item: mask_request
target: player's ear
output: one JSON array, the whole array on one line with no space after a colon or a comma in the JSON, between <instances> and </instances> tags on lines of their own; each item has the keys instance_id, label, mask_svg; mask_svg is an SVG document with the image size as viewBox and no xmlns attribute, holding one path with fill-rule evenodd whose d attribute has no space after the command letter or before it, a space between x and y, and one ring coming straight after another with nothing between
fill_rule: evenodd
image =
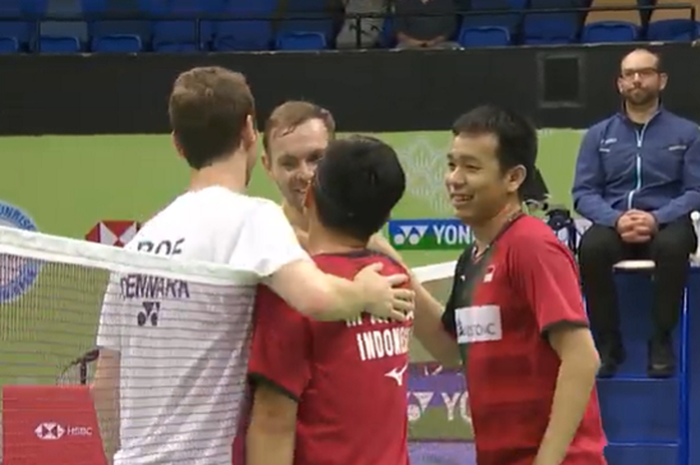
<instances>
[{"instance_id":1,"label":"player's ear","mask_svg":"<svg viewBox=\"0 0 700 465\"><path fill-rule=\"evenodd\" d=\"M524 182L527 176L527 168L522 165L518 165L509 170L506 178L507 186L507 191L510 193L516 193Z\"/></svg>"},{"instance_id":2,"label":"player's ear","mask_svg":"<svg viewBox=\"0 0 700 465\"><path fill-rule=\"evenodd\" d=\"M241 141L245 150L251 150L257 143L258 136L257 135L257 131L255 127L255 123L253 119L253 115L249 114L246 118L246 123L244 127L243 131L241 135Z\"/></svg>"},{"instance_id":3,"label":"player's ear","mask_svg":"<svg viewBox=\"0 0 700 465\"><path fill-rule=\"evenodd\" d=\"M268 174L271 174L272 164L271 158L267 151L263 147L262 156L262 163L265 170Z\"/></svg>"}]
</instances>

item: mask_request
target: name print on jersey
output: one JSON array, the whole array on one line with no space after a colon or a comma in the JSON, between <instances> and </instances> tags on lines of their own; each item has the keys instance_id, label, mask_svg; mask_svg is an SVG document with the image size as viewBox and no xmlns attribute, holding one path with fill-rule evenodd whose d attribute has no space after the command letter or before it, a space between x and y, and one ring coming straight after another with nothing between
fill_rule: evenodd
<instances>
[{"instance_id":1,"label":"name print on jersey","mask_svg":"<svg viewBox=\"0 0 700 465\"><path fill-rule=\"evenodd\" d=\"M371 360L399 355L407 354L409 350L409 344L412 332L412 326L396 323L393 326L380 329L372 329L362 330L356 334L356 338L359 356L362 361ZM392 321L371 316L363 315L351 320L346 320L347 327L362 327L391 324ZM414 318L412 314L408 318L410 319Z\"/></svg>"},{"instance_id":2,"label":"name print on jersey","mask_svg":"<svg viewBox=\"0 0 700 465\"><path fill-rule=\"evenodd\" d=\"M148 324L154 327L158 326L159 314L161 310L161 300L173 300L190 299L189 287L187 281L140 274L129 274L120 279L121 298L125 300L144 299L142 303L143 308L137 315L137 324L142 327ZM182 253L182 247L185 241L183 237L174 241L166 240L155 242L145 240L138 242L137 247L138 251L164 256L174 256Z\"/></svg>"}]
</instances>

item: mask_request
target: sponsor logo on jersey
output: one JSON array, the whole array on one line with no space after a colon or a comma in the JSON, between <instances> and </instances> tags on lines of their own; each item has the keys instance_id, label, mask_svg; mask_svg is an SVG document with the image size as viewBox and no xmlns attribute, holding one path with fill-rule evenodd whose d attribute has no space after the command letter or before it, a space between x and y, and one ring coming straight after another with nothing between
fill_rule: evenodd
<instances>
[{"instance_id":1,"label":"sponsor logo on jersey","mask_svg":"<svg viewBox=\"0 0 700 465\"><path fill-rule=\"evenodd\" d=\"M403 380L404 374L408 367L408 362L402 366L393 368L388 372L384 375L392 379L396 382L398 386L403 386Z\"/></svg>"},{"instance_id":2,"label":"sponsor logo on jersey","mask_svg":"<svg viewBox=\"0 0 700 465\"><path fill-rule=\"evenodd\" d=\"M10 301L22 295L29 290L34 283L39 273L40 266L39 261L13 255L0 255L0 302L5 302ZM37 231L37 226L33 219L25 212L18 207L8 203L0 201L0 226L16 228L29 231Z\"/></svg>"},{"instance_id":3,"label":"sponsor logo on jersey","mask_svg":"<svg viewBox=\"0 0 700 465\"><path fill-rule=\"evenodd\" d=\"M389 242L398 250L460 250L465 248L467 244L472 243L472 236L469 228L457 219L414 219L410 220L391 220L388 225Z\"/></svg>"},{"instance_id":4,"label":"sponsor logo on jersey","mask_svg":"<svg viewBox=\"0 0 700 465\"><path fill-rule=\"evenodd\" d=\"M138 222L131 220L104 220L99 222L86 234L85 239L89 241L118 247L122 247L128 243L136 234L140 227Z\"/></svg>"},{"instance_id":5,"label":"sponsor logo on jersey","mask_svg":"<svg viewBox=\"0 0 700 465\"><path fill-rule=\"evenodd\" d=\"M502 340L502 328L500 307L495 305L484 305L459 308L455 310L455 317L457 337L459 344L465 344L494 341Z\"/></svg>"}]
</instances>

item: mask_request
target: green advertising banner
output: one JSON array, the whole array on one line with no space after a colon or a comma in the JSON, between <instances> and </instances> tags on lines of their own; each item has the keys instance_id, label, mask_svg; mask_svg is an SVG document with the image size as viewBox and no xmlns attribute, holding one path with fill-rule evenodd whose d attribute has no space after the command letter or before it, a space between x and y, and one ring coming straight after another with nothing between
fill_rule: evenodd
<instances>
[{"instance_id":1,"label":"green advertising banner","mask_svg":"<svg viewBox=\"0 0 700 465\"><path fill-rule=\"evenodd\" d=\"M0 138L0 223L51 234L116 244L126 242L135 232L137 223L145 222L187 187L189 174L186 164L178 157L168 135L72 137L57 136ZM93 347L102 290L107 277L105 273L83 274L77 267L46 265L40 270L29 263L24 263L22 279L0 279L0 299L6 302L0 320L0 384L52 384L70 362ZM408 180L407 193L392 215L393 220L418 220L410 223L418 229L398 230L390 236L411 266L454 260L467 237L454 222L425 223L419 220L449 218L452 211L445 193L444 176L451 135L448 131L374 134L394 147L400 155ZM464 390L454 386L446 390L428 383L411 393L415 404L409 411L414 439L462 439L471 437ZM581 132L574 130L542 130L538 165L556 203L570 205L570 189ZM279 199L274 187L258 165L250 187L250 194ZM411 355L413 362L429 361L428 357L418 344L412 344Z\"/></svg>"},{"instance_id":2,"label":"green advertising banner","mask_svg":"<svg viewBox=\"0 0 700 465\"><path fill-rule=\"evenodd\" d=\"M177 156L169 135L139 135L135 136L84 136L0 137L0 201L14 205L35 221L38 231L82 239L101 221L145 221L186 188L189 174L186 164ZM408 192L393 214L394 219L447 218L452 213L444 187L445 157L450 145L450 132L374 133L393 146L399 153L408 177ZM575 159L582 132L575 130L542 130L538 164L556 203L569 204ZM258 164L250 188L250 194L279 199L278 195ZM454 252L424 253L417 252L406 255L412 265L425 264L452 257Z\"/></svg>"}]
</instances>

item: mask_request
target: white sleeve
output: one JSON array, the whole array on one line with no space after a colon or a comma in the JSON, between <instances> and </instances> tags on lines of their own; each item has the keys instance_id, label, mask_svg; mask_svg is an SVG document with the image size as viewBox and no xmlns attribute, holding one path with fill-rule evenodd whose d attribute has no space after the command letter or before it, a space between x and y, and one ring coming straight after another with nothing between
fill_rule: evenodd
<instances>
[{"instance_id":1,"label":"white sleeve","mask_svg":"<svg viewBox=\"0 0 700 465\"><path fill-rule=\"evenodd\" d=\"M96 342L96 346L100 348L104 348L117 351L121 351L121 337L123 321L121 317L122 309L124 303L120 301L119 275L111 273L109 282L104 295L99 321Z\"/></svg>"},{"instance_id":2,"label":"white sleeve","mask_svg":"<svg viewBox=\"0 0 700 465\"><path fill-rule=\"evenodd\" d=\"M309 256L300 245L292 227L279 206L269 201L262 201L250 214L246 219L240 236L240 240L235 249L229 264L235 267L252 271L260 278L268 277L285 265L300 260L310 260Z\"/></svg>"}]
</instances>

